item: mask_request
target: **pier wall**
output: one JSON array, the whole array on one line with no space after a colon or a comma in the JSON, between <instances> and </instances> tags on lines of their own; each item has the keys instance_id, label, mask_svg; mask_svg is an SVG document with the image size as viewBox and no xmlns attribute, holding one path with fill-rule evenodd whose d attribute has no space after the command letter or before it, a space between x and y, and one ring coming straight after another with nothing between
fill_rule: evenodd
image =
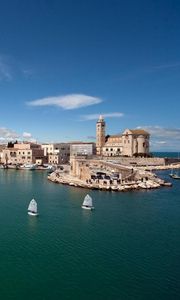
<instances>
[{"instance_id":1,"label":"pier wall","mask_svg":"<svg viewBox=\"0 0 180 300\"><path fill-rule=\"evenodd\" d=\"M110 157L108 158L103 158L104 160L109 161L113 161L122 165L129 166L148 166L155 166L159 165L162 166L166 164L166 162L165 158L160 158L156 157L152 158L146 158L140 157L136 158L126 157Z\"/></svg>"},{"instance_id":2,"label":"pier wall","mask_svg":"<svg viewBox=\"0 0 180 300\"><path fill-rule=\"evenodd\" d=\"M115 163L111 161L97 159L93 159L93 157L90 159L84 157L78 156L72 156L70 159L70 174L73 176L83 180L87 180L91 178L91 175L97 172L116 172L120 174L121 174L122 179L132 174L132 166L125 166Z\"/></svg>"}]
</instances>

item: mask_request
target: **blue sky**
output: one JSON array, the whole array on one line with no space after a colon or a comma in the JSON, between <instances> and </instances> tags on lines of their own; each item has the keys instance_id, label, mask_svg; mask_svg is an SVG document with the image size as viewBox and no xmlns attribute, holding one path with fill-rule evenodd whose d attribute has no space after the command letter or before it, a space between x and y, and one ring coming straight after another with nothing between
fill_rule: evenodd
<instances>
[{"instance_id":1,"label":"blue sky","mask_svg":"<svg viewBox=\"0 0 180 300\"><path fill-rule=\"evenodd\" d=\"M115 134L120 133L126 128L132 128L143 127L151 133L151 150L180 150L180 45L180 0L128 0L124 1L118 0L34 0L28 1L22 0L0 1L0 101L1 105L0 114L0 141L4 142L12 139L35 139L40 142L67 141L77 140L90 141L95 137L95 125L97 116L103 114L107 122L107 134Z\"/></svg>"}]
</instances>

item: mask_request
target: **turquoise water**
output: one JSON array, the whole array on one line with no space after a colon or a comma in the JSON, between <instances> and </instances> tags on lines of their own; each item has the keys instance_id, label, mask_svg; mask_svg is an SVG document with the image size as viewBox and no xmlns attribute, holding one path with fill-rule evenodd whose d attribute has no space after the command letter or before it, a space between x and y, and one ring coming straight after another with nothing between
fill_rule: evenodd
<instances>
[{"instance_id":1,"label":"turquoise water","mask_svg":"<svg viewBox=\"0 0 180 300\"><path fill-rule=\"evenodd\" d=\"M163 188L151 191L142 191L122 193L110 192L92 191L55 184L47 181L45 172L31 171L0 170L0 209L1 213L0 222L0 299L77 299L118 300L151 299L174 300L179 299L180 289L180 181L173 181L174 185L172 188ZM93 212L82 210L81 206L83 198L88 191L93 196L95 208ZM40 214L38 218L27 216L27 209L29 202L33 197L37 200ZM162 177L168 177L168 171L157 173Z\"/></svg>"},{"instance_id":2,"label":"turquoise water","mask_svg":"<svg viewBox=\"0 0 180 300\"><path fill-rule=\"evenodd\" d=\"M175 158L180 158L180 152L154 152L152 153L154 157L160 157Z\"/></svg>"}]
</instances>

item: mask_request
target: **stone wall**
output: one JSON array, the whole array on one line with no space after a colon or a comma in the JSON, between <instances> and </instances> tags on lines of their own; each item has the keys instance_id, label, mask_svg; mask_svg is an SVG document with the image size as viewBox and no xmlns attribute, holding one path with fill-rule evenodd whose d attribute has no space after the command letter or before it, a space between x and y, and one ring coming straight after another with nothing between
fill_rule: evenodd
<instances>
[{"instance_id":1,"label":"stone wall","mask_svg":"<svg viewBox=\"0 0 180 300\"><path fill-rule=\"evenodd\" d=\"M140 158L123 157L110 157L108 158L104 158L104 160L115 162L123 165L130 166L152 166L161 165L165 165L165 158L160 158L156 157L152 158L144 158L138 157Z\"/></svg>"},{"instance_id":2,"label":"stone wall","mask_svg":"<svg viewBox=\"0 0 180 300\"><path fill-rule=\"evenodd\" d=\"M80 179L85 180L90 179L92 174L98 172L96 171L107 172L116 172L120 174L121 174L122 178L124 178L131 175L132 173L132 166L129 167L120 165L121 164L114 163L110 161L97 159L79 156L71 156L70 161L71 170L70 173L71 175Z\"/></svg>"}]
</instances>

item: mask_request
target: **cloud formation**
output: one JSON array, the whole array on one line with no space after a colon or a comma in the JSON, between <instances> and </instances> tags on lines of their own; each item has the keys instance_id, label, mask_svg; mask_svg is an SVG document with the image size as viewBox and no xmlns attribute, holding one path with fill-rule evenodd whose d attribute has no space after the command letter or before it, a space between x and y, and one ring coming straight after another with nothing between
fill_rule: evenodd
<instances>
[{"instance_id":1,"label":"cloud formation","mask_svg":"<svg viewBox=\"0 0 180 300\"><path fill-rule=\"evenodd\" d=\"M99 119L100 114L101 115L105 118L119 118L124 116L124 114L120 112L117 112L113 113L105 113L91 114L82 116L82 120L95 120Z\"/></svg>"},{"instance_id":2,"label":"cloud formation","mask_svg":"<svg viewBox=\"0 0 180 300\"><path fill-rule=\"evenodd\" d=\"M179 151L180 149L180 128L166 128L159 126L138 126L137 128L145 129L146 130L150 133L151 137L151 144L152 148L160 150L166 149L170 151Z\"/></svg>"},{"instance_id":3,"label":"cloud formation","mask_svg":"<svg viewBox=\"0 0 180 300\"><path fill-rule=\"evenodd\" d=\"M165 128L158 126L140 126L136 128L142 128L147 130L152 136L160 138L173 139L171 138L175 139L180 140L180 128Z\"/></svg>"},{"instance_id":4,"label":"cloud formation","mask_svg":"<svg viewBox=\"0 0 180 300\"><path fill-rule=\"evenodd\" d=\"M81 94L68 94L70 95L58 96L54 97L50 97L39 99L33 101L27 102L27 105L34 106L55 106L63 108L65 110L77 109L79 108L97 104L102 102L102 99L95 97L90 96Z\"/></svg>"},{"instance_id":5,"label":"cloud formation","mask_svg":"<svg viewBox=\"0 0 180 300\"><path fill-rule=\"evenodd\" d=\"M14 140L20 137L19 136L19 135L14 131L10 129L3 127L1 127L0 130L0 141L4 142Z\"/></svg>"},{"instance_id":6,"label":"cloud formation","mask_svg":"<svg viewBox=\"0 0 180 300\"><path fill-rule=\"evenodd\" d=\"M0 142L5 143L7 143L9 141L13 141L18 140L20 141L25 140L23 139L30 141L28 142L33 142L37 141L32 137L32 134L27 132L23 132L23 134L22 135L17 133L17 132L11 129L3 127L0 127Z\"/></svg>"},{"instance_id":7,"label":"cloud formation","mask_svg":"<svg viewBox=\"0 0 180 300\"><path fill-rule=\"evenodd\" d=\"M26 139L32 138L32 134L27 132L23 132L23 136L22 134L23 138L27 138Z\"/></svg>"}]
</instances>

